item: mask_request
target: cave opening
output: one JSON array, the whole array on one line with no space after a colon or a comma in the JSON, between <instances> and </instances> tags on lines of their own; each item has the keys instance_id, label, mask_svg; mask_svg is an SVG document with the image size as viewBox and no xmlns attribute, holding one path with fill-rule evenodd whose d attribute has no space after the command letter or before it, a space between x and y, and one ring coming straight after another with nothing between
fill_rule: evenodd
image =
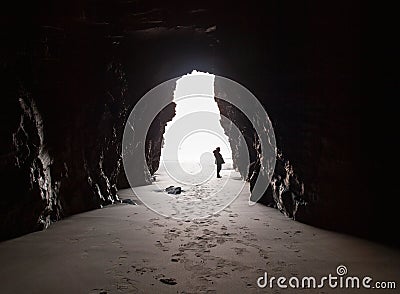
<instances>
[{"instance_id":1,"label":"cave opening","mask_svg":"<svg viewBox=\"0 0 400 294\"><path fill-rule=\"evenodd\" d=\"M264 108L253 94L241 84L227 78L203 72L194 71L189 74L163 82L149 91L138 101L130 114L124 130L122 149L124 171L130 186L139 200L152 210L162 215L186 220L206 217L218 213L232 203L244 189L249 191L245 193L249 196L248 204L253 205L262 198L271 180L275 166L276 154L275 138L271 122ZM221 155L222 169L217 160Z\"/></svg>"},{"instance_id":2,"label":"cave opening","mask_svg":"<svg viewBox=\"0 0 400 294\"><path fill-rule=\"evenodd\" d=\"M139 127L127 128L126 142L125 146L127 150L133 150L139 144L131 143L131 131L136 130L138 143L140 136L146 136L146 144L145 151L147 167L144 173L151 175L151 185L133 182L139 173L138 165L131 153L125 152L124 165L126 173L130 179L131 186L139 201L158 214L182 220L187 220L204 218L218 213L228 206L236 199L246 186L246 182L237 167L235 157L237 150L233 153L231 133L227 133L223 122L228 119L220 111L220 106L214 92L217 76L209 73L194 71L179 78L170 80L158 86L140 101L132 113L138 115L131 115L132 121L130 125ZM147 118L146 111L152 111L154 119L152 119L147 132L146 128L140 127L143 118ZM213 152L219 147L224 162L218 176L217 154ZM160 100L164 98L161 111L157 112L155 108ZM236 129L235 135L241 132Z\"/></svg>"},{"instance_id":3,"label":"cave opening","mask_svg":"<svg viewBox=\"0 0 400 294\"><path fill-rule=\"evenodd\" d=\"M231 170L233 165L232 158L232 151L230 146L229 139L221 125L221 115L215 98L214 89L214 75L209 73L193 70L193 71L177 80L173 98L175 105L175 115L171 121L167 123L163 137L163 141L160 158L160 164L157 172L162 172L168 166L173 169L178 165L182 168L184 172L191 174L197 174L203 169L214 168L214 158L212 151L218 146L225 162L221 173L225 174L227 170Z\"/></svg>"}]
</instances>

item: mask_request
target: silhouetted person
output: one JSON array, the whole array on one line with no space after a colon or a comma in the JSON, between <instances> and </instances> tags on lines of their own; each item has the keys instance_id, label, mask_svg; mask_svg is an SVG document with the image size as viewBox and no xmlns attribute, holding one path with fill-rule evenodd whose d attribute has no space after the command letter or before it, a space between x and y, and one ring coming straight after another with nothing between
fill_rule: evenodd
<instances>
[{"instance_id":1,"label":"silhouetted person","mask_svg":"<svg viewBox=\"0 0 400 294\"><path fill-rule=\"evenodd\" d=\"M217 166L217 178L221 178L220 173L222 167L222 163L223 164L225 163L223 158L221 154L220 153L220 147L217 147L213 152L213 153L215 157L215 162Z\"/></svg>"}]
</instances>

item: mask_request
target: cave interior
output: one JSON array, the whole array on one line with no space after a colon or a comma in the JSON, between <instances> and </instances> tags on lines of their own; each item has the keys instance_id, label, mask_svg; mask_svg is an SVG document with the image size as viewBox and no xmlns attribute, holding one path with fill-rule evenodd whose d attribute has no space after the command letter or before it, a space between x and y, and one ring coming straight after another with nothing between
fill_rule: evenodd
<instances>
[{"instance_id":1,"label":"cave interior","mask_svg":"<svg viewBox=\"0 0 400 294\"><path fill-rule=\"evenodd\" d=\"M71 215L95 209L118 202L117 190L128 187L121 159L121 143L124 124L135 103L148 91L164 81L181 76L196 70L226 77L238 82L254 93L268 113L274 127L278 153L273 183L259 202L278 209L289 218L315 226L381 241L399 244L398 235L385 233L381 228L389 226L395 221L396 207L390 204L395 195L382 192L384 184L374 186L380 173L379 158L369 156L378 145L368 133L368 121L363 112L364 100L361 94L361 22L358 2L260 1L246 1L233 4L219 1L104 1L48 1L27 4L23 9L12 4L3 8L1 32L1 75L2 89L1 126L1 158L0 239L4 240L47 228L52 223ZM146 158L150 173L145 173L140 167L137 171L137 184L149 184L151 176L158 168L165 125L175 116L175 104L171 102L154 120L146 138ZM251 173L260 168L259 146L250 122L241 111L215 96L220 112L238 126L250 147ZM239 155L240 143L230 136L233 159Z\"/></svg>"}]
</instances>

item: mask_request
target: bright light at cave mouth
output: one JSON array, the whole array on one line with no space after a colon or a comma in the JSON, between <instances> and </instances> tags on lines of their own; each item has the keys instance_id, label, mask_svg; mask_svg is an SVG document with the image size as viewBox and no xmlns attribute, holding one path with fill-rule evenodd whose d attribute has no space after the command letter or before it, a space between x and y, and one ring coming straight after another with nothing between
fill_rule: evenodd
<instances>
[{"instance_id":1,"label":"bright light at cave mouth","mask_svg":"<svg viewBox=\"0 0 400 294\"><path fill-rule=\"evenodd\" d=\"M178 159L179 163L184 170L189 173L194 174L200 171L200 158L202 154L207 153L211 156L213 150L217 147L221 147L221 153L225 161L223 168L232 168L232 152L229 143L229 139L225 134L220 122L221 116L216 102L214 98L214 75L194 70L191 73L183 76L177 80L173 100L176 104L176 114L171 121L167 123L163 137L164 143L161 152L161 162L165 160L165 147L176 139L174 134L168 132L173 125L180 119L186 116L185 124L190 124L191 118L190 114L202 111L208 112L216 114L212 129L198 130L184 134L183 138L178 147ZM181 97L189 97L191 98L182 99ZM198 77L193 78L194 74ZM194 120L198 118L193 117Z\"/></svg>"}]
</instances>

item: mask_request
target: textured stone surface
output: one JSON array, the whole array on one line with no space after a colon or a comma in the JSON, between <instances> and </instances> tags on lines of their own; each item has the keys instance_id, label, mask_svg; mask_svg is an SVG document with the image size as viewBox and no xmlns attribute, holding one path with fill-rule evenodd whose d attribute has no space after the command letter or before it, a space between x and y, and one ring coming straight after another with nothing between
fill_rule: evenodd
<instances>
[{"instance_id":1,"label":"textured stone surface","mask_svg":"<svg viewBox=\"0 0 400 294\"><path fill-rule=\"evenodd\" d=\"M16 5L2 9L1 28L0 76L2 85L0 164L2 192L0 200L1 238L7 238L45 227L55 219L117 201L115 190L127 186L120 160L120 142L124 121L137 100L160 82L197 70L209 72L236 80L252 91L265 107L274 126L279 154L273 183L262 200L265 204L276 207L290 217L315 225L381 239L399 240L397 236L385 236L380 228L395 221L396 206L390 204L395 194L381 192L389 185L381 161L383 156L388 163L394 152L382 151L377 133L371 136L371 125L386 126L364 115L360 86L361 79L360 6L357 1L341 3L290 1L248 1L232 4L204 0L201 4L185 1L56 1L47 0L40 4L32 3L22 9ZM154 123L157 128L149 134L147 159L156 170L163 126L173 112L169 110ZM246 140L253 144L249 154L253 162L251 174L258 169L258 148L250 129L244 131ZM240 115L221 106L221 112L246 126ZM243 142L235 142L232 147L237 157ZM148 175L141 174L137 181L149 182Z\"/></svg>"}]
</instances>

